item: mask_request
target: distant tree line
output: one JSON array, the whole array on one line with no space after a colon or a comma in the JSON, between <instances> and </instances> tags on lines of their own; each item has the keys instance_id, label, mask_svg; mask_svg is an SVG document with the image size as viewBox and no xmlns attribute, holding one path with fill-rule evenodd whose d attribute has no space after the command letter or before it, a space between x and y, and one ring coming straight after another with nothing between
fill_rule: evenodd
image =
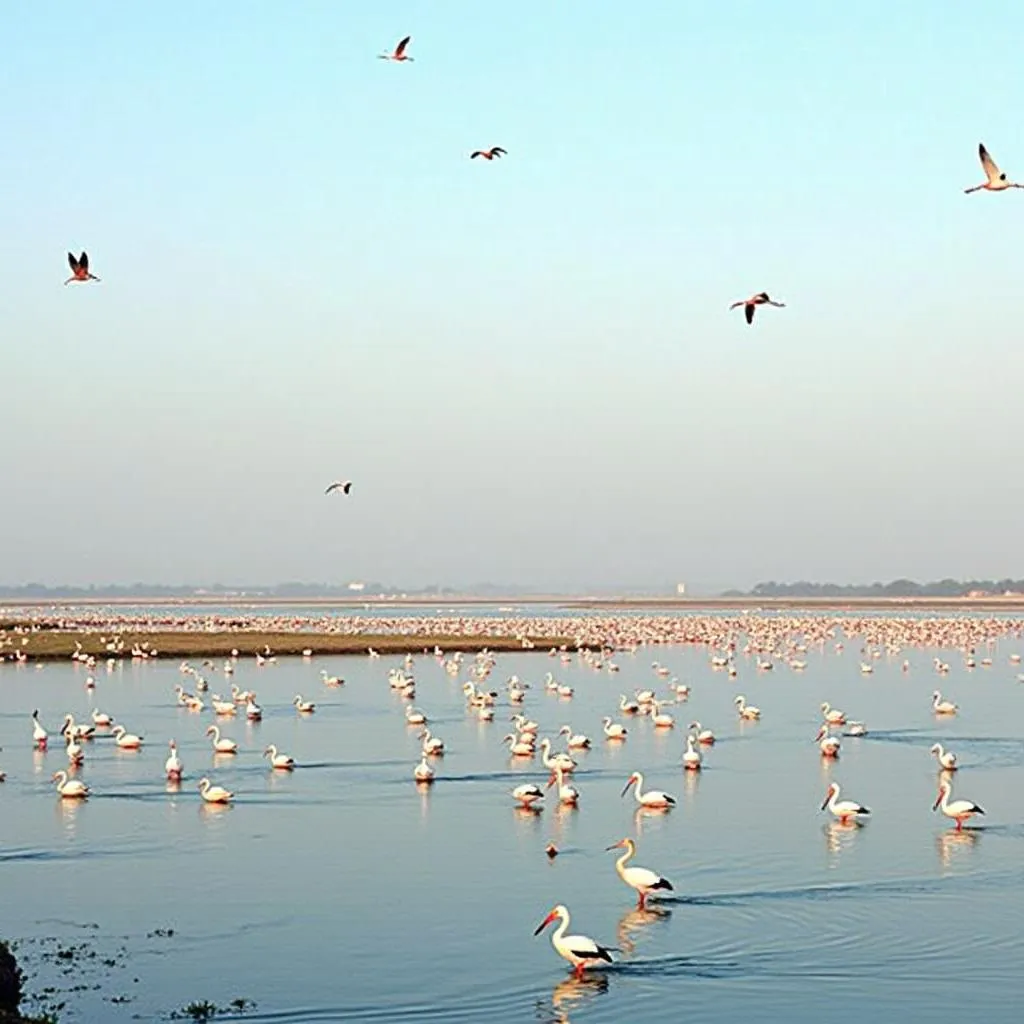
<instances>
[{"instance_id":1,"label":"distant tree line","mask_svg":"<svg viewBox=\"0 0 1024 1024\"><path fill-rule=\"evenodd\" d=\"M430 596L457 594L456 590L434 585L417 589L386 586L378 582L367 582L358 590L350 589L349 584L334 585L311 583L289 582L268 586L233 586L216 583L205 586L147 584L143 583L81 586L60 585L50 586L39 583L31 583L15 586L0 586L0 597L8 599L91 598L129 599L134 598L252 597L289 598L344 597L357 601L364 597L399 594Z\"/></svg>"},{"instance_id":2,"label":"distant tree line","mask_svg":"<svg viewBox=\"0 0 1024 1024\"><path fill-rule=\"evenodd\" d=\"M974 593L1000 595L1008 592L1024 594L1024 579L978 580L963 581L948 578L926 583L905 579L867 584L840 584L803 581L784 583L773 581L759 583L749 591L733 590L727 591L721 596L728 597L799 598L912 597L964 597Z\"/></svg>"}]
</instances>

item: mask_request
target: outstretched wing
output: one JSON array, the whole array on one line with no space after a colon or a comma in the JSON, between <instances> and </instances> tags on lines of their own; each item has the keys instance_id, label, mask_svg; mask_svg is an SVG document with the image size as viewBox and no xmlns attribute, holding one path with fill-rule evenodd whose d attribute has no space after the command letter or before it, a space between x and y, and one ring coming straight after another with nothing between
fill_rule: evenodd
<instances>
[{"instance_id":1,"label":"outstretched wing","mask_svg":"<svg viewBox=\"0 0 1024 1024\"><path fill-rule=\"evenodd\" d=\"M471 155L471 159L485 155L484 151L474 151Z\"/></svg>"},{"instance_id":2,"label":"outstretched wing","mask_svg":"<svg viewBox=\"0 0 1024 1024\"><path fill-rule=\"evenodd\" d=\"M77 272L79 264L72 252L68 252L67 256L68 258L69 265L73 273Z\"/></svg>"},{"instance_id":3,"label":"outstretched wing","mask_svg":"<svg viewBox=\"0 0 1024 1024\"><path fill-rule=\"evenodd\" d=\"M407 36L400 41L396 48L394 56L398 57L402 56L406 48L411 40L411 36Z\"/></svg>"},{"instance_id":4,"label":"outstretched wing","mask_svg":"<svg viewBox=\"0 0 1024 1024\"><path fill-rule=\"evenodd\" d=\"M992 158L983 144L979 142L979 156L984 170L989 180L993 181L998 180L1001 176L1000 170Z\"/></svg>"},{"instance_id":5,"label":"outstretched wing","mask_svg":"<svg viewBox=\"0 0 1024 1024\"><path fill-rule=\"evenodd\" d=\"M334 482L328 486L325 491L325 495L329 495L331 493L335 490L341 488L342 484L339 482Z\"/></svg>"},{"instance_id":6,"label":"outstretched wing","mask_svg":"<svg viewBox=\"0 0 1024 1024\"><path fill-rule=\"evenodd\" d=\"M755 304L751 302L747 302L744 307L746 320L748 324L752 324L756 308Z\"/></svg>"},{"instance_id":7,"label":"outstretched wing","mask_svg":"<svg viewBox=\"0 0 1024 1024\"><path fill-rule=\"evenodd\" d=\"M79 264L82 269L87 273L89 269L89 261L88 257L87 252L83 250L79 258Z\"/></svg>"},{"instance_id":8,"label":"outstretched wing","mask_svg":"<svg viewBox=\"0 0 1024 1024\"><path fill-rule=\"evenodd\" d=\"M503 155L507 155L507 151L500 147L495 147L491 150L493 154L499 156Z\"/></svg>"},{"instance_id":9,"label":"outstretched wing","mask_svg":"<svg viewBox=\"0 0 1024 1024\"><path fill-rule=\"evenodd\" d=\"M346 481L342 488L344 494L349 495L352 485L352 481Z\"/></svg>"}]
</instances>

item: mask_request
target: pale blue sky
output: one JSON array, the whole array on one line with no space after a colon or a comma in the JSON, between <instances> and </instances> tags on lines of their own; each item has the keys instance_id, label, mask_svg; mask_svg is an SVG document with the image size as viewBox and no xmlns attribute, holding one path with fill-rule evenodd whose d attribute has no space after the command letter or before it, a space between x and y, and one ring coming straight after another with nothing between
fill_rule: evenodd
<instances>
[{"instance_id":1,"label":"pale blue sky","mask_svg":"<svg viewBox=\"0 0 1024 1024\"><path fill-rule=\"evenodd\" d=\"M860 579L1024 574L1018 535L1024 487L1017 465L1024 366L1017 327L1024 193L963 195L982 176L975 149L982 139L1010 176L1023 179L1024 6L887 3L491 2L176 2L173 6L99 0L83 5L20 4L3 12L0 280L4 397L0 410L4 582L175 582L378 579L404 584L498 581L560 586L687 580L743 585L764 578ZM62 288L66 250L85 247L103 284ZM760 312L752 329L728 303L763 288L789 305ZM396 65L374 59L409 32L415 64ZM350 499L324 499L323 486L340 475L356 481ZM470 150L500 144L509 151L503 162L469 161Z\"/></svg>"}]
</instances>

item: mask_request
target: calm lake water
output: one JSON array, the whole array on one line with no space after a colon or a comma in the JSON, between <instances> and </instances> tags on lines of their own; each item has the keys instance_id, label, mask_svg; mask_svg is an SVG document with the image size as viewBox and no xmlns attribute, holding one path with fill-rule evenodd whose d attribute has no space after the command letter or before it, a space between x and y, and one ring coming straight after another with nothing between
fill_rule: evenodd
<instances>
[{"instance_id":1,"label":"calm lake water","mask_svg":"<svg viewBox=\"0 0 1024 1024\"><path fill-rule=\"evenodd\" d=\"M69 664L0 668L0 861L0 936L20 939L34 987L102 986L68 996L63 1021L154 1020L194 1000L255 999L254 1021L545 1021L920 1020L933 1013L968 1012L985 1021L1020 1020L1018 972L1024 960L1024 690L1008 657L1021 643L993 647L994 667L967 670L959 652L908 651L862 676L857 642L842 653L810 651L803 673L780 664L766 674L740 656L738 680L711 670L706 650L658 647L617 656L618 674L533 653L500 656L488 684L501 691L512 672L533 685L523 709L550 734L565 722L595 739L573 780L583 796L578 810L558 809L550 797L541 815L518 813L508 792L521 781L546 781L540 762L512 764L503 743L509 708L483 724L465 710L460 686L433 657L416 658L417 701L448 746L432 789L422 793L411 780L420 745L386 676L402 659L322 658L258 667L243 658L233 680L257 691L263 722L229 721L224 732L241 743L238 757L215 759L203 732L213 715L177 708L172 687L183 681L176 663L131 664L97 672L92 696L82 686L87 671ZM82 777L95 794L83 805L59 800L49 777L67 761L56 730L66 709L84 718L95 705L146 738L142 752L120 752L106 735L87 745ZM619 948L616 965L596 980L575 982L536 925L559 901L570 906L574 930ZM617 714L618 694L665 683L651 669L655 657L693 687L672 731ZM939 738L961 758L955 792L987 810L978 829L957 835L931 807L938 789L930 745ZM626 835L638 838L638 861L672 880L676 896L642 915L604 848ZM814 741L822 699L868 723L868 737L845 738L838 763L823 764ZM633 769L679 799L672 813L639 815L619 791ZM831 779L874 812L861 829L839 829L818 809ZM694 717L719 735L698 777L681 771L684 727ZM202 806L195 784L204 773L238 794L224 811ZM178 741L187 776L179 792L169 792L161 771L171 736ZM272 741L298 760L294 774L271 773L259 753ZM46 754L32 752L30 713L36 706L53 739ZM605 713L625 722L630 734L621 746L604 742L599 721ZM929 708L935 686L961 705L959 716L937 720ZM764 711L760 723L740 724L732 702L739 691ZM569 701L544 692L547 671L576 688ZM317 713L301 718L290 703L296 692L317 701ZM54 957L55 942L85 949L69 961ZM320 669L345 677L342 689L322 686ZM936 652L953 666L943 679L931 667ZM208 670L212 691L227 690L228 680ZM550 840L564 852L552 862L542 852Z\"/></svg>"}]
</instances>

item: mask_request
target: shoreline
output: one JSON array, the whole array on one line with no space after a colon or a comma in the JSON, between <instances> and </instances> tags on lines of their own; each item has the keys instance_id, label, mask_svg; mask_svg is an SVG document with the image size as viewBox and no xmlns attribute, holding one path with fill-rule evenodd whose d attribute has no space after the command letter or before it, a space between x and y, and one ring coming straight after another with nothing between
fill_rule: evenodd
<instances>
[{"instance_id":1,"label":"shoreline","mask_svg":"<svg viewBox=\"0 0 1024 1024\"><path fill-rule=\"evenodd\" d=\"M759 598L755 596L691 598L667 597L603 597L534 595L523 597L421 597L360 599L328 597L273 597L226 595L200 595L192 597L110 597L0 598L0 609L84 608L123 607L200 609L211 607L249 608L286 608L305 607L373 610L378 611L394 608L465 608L496 607L520 612L531 607L553 607L563 610L653 610L666 609L683 611L734 610L751 613L777 610L836 611L880 610L1014 610L1024 612L1024 595L994 595L979 597L789 597Z\"/></svg>"}]
</instances>

